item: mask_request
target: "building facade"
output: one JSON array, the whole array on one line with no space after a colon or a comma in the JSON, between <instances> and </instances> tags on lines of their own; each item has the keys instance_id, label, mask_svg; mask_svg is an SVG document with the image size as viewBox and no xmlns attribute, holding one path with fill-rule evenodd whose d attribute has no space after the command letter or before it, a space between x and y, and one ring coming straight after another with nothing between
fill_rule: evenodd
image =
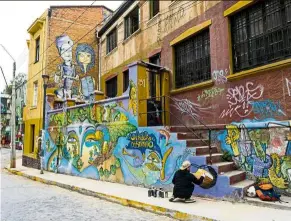
<instances>
[{"instance_id":1,"label":"building facade","mask_svg":"<svg viewBox=\"0 0 291 221\"><path fill-rule=\"evenodd\" d=\"M90 88L88 81L97 82L96 78L89 80L87 75L75 78L74 74L77 69L82 73L94 70L89 61L95 56L87 49L76 54L76 62L78 66L74 69L71 64L71 53L62 58L65 62L49 72L51 77L47 99L49 105L46 117L46 126L44 164L46 170L124 184L162 187L170 189L174 172L180 167L183 160L188 159L194 165L193 172L199 177L204 170L209 176L205 183L195 189L194 194L215 197L243 197L246 189L256 181L270 183L284 193L290 194L291 190L290 79L290 0L268 0L264 1L126 1L98 28L95 36L98 40L93 48L98 46L98 87L93 91L83 92L82 82ZM67 50L72 43L67 36L62 36L58 50ZM58 84L60 77L66 83ZM88 60L80 57L89 56Z\"/></svg>"},{"instance_id":2,"label":"building facade","mask_svg":"<svg viewBox=\"0 0 291 221\"><path fill-rule=\"evenodd\" d=\"M43 118L43 84L42 75L48 75L50 76L46 93L50 99L57 100L56 105L59 106L74 99L81 103L89 102L98 84L98 69L97 65L98 57L98 46L95 32L96 26L101 25L105 18L111 14L111 10L102 6L53 6L48 9L29 27L28 32L31 38L27 42L29 49L29 69L27 87L27 94L32 95L27 97L26 106L24 112L25 134L24 144L23 165L29 165L37 168L40 166L38 158L39 140L41 133Z\"/></svg>"}]
</instances>

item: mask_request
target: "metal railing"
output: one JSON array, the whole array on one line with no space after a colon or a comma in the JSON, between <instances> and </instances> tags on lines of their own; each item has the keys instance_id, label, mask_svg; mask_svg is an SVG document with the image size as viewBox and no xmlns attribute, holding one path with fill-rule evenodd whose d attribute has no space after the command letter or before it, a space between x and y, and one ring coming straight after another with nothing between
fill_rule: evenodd
<instances>
[{"instance_id":1,"label":"metal railing","mask_svg":"<svg viewBox=\"0 0 291 221\"><path fill-rule=\"evenodd\" d=\"M144 99L140 99L139 102L147 101L147 105L148 107L148 102L153 102L158 100L158 101L162 103L161 107L163 107L161 110L149 111L143 113L139 113L139 115L142 115L147 114L147 116L155 114L162 114L162 119L163 117L162 124L164 126L172 126L170 125L166 125L166 113L169 113L171 117L172 116L184 127L191 132L194 136L205 144L209 147L209 151L210 165L212 165L212 154L211 135L211 128L210 128L203 122L191 113L187 112L189 111L183 111L187 113L187 115L196 120L208 131L208 142L207 142L200 136L196 134L193 128L191 128L185 124L182 120L169 110L166 110L166 98L173 102L177 102L174 99L169 96L158 96L160 97L155 97ZM162 126L160 125L154 125L157 126Z\"/></svg>"}]
</instances>

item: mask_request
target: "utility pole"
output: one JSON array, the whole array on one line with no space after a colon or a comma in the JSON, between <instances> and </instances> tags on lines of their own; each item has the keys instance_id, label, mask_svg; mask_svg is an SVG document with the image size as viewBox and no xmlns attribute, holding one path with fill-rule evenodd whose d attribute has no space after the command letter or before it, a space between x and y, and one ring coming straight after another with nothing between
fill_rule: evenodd
<instances>
[{"instance_id":1,"label":"utility pole","mask_svg":"<svg viewBox=\"0 0 291 221\"><path fill-rule=\"evenodd\" d=\"M15 142L15 129L16 131L15 122L16 117L15 102L15 80L16 64L15 60L2 44L0 44L0 45L10 57L13 61L13 71L12 90L12 95L11 114L11 147L10 164L10 168L16 168L16 161Z\"/></svg>"}]
</instances>

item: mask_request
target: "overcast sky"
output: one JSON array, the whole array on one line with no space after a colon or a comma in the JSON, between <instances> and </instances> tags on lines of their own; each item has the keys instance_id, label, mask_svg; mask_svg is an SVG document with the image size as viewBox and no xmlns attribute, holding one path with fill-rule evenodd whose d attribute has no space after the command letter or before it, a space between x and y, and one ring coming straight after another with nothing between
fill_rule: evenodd
<instances>
[{"instance_id":1,"label":"overcast sky","mask_svg":"<svg viewBox=\"0 0 291 221\"><path fill-rule=\"evenodd\" d=\"M29 37L27 33L27 29L33 22L37 18L48 8L52 5L91 5L93 1L0 1L0 42L9 52L13 56L16 61L17 67L16 73L21 72L27 73L28 67L28 51L26 41ZM0 65L2 68L8 82L9 83L12 78L13 62L3 49L0 46ZM96 1L93 5L104 5L113 10L117 9L123 1ZM5 82L1 73L0 74L0 93L5 87Z\"/></svg>"}]
</instances>

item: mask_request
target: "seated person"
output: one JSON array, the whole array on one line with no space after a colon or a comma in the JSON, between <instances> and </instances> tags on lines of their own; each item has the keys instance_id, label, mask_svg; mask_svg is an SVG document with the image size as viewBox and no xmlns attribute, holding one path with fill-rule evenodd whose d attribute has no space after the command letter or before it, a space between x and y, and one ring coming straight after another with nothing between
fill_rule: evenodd
<instances>
[{"instance_id":1,"label":"seated person","mask_svg":"<svg viewBox=\"0 0 291 221\"><path fill-rule=\"evenodd\" d=\"M205 173L198 179L191 173L190 172L191 163L188 161L184 161L181 167L180 166L180 170L176 171L176 172L172 181L173 185L174 183L173 197L168 201L172 202L177 201L182 199L186 202L195 202L195 201L191 199L192 194L194 189L194 184L201 185L205 177Z\"/></svg>"}]
</instances>

